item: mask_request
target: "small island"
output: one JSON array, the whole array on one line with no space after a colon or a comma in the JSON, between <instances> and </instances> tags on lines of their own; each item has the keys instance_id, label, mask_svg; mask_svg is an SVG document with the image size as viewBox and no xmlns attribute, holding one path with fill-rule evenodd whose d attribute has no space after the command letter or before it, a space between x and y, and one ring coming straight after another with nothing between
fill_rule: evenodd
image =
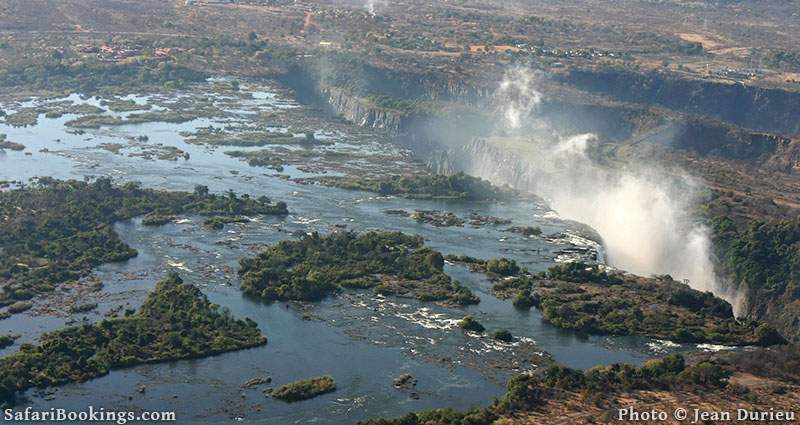
<instances>
[{"instance_id":1,"label":"small island","mask_svg":"<svg viewBox=\"0 0 800 425\"><path fill-rule=\"evenodd\" d=\"M308 180L329 186L347 189L376 192L382 195L391 195L417 199L458 199L476 201L512 199L516 194L510 189L496 187L488 181L460 172L449 176L439 175L390 176L378 177L319 177Z\"/></svg>"},{"instance_id":2,"label":"small island","mask_svg":"<svg viewBox=\"0 0 800 425\"><path fill-rule=\"evenodd\" d=\"M295 382L284 385L273 390L270 394L273 398L287 402L293 402L305 400L319 396L336 390L336 384L334 379L329 376L323 376Z\"/></svg>"},{"instance_id":3,"label":"small island","mask_svg":"<svg viewBox=\"0 0 800 425\"><path fill-rule=\"evenodd\" d=\"M424 246L422 238L395 232L376 232L361 233L339 232L324 236L314 233L296 241L283 241L254 257L241 260L239 273L242 278L242 289L247 294L270 300L318 301L345 288L354 289L372 289L379 294L411 297L424 301L432 301L461 305L478 303L478 299L469 289L454 281L443 271L444 259L441 254Z\"/></svg>"},{"instance_id":4,"label":"small island","mask_svg":"<svg viewBox=\"0 0 800 425\"><path fill-rule=\"evenodd\" d=\"M266 337L262 336L256 323L249 319L237 320L231 317L228 311L213 304L194 286L186 284L176 275L171 275L156 285L137 313L96 323L66 328L43 335L38 346L23 343L18 353L0 359L0 404L13 405L16 392L33 387L54 386L72 382L80 382L106 375L111 370L141 364L207 356L266 344Z\"/></svg>"}]
</instances>

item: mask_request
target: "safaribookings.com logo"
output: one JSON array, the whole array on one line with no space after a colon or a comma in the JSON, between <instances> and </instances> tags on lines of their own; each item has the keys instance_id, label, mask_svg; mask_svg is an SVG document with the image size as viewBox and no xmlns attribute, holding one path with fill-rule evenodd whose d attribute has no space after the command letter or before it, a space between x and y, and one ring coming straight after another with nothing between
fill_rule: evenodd
<instances>
[{"instance_id":1,"label":"safaribookings.com logo","mask_svg":"<svg viewBox=\"0 0 800 425\"><path fill-rule=\"evenodd\" d=\"M58 408L52 408L48 410L42 411L33 410L33 407L28 407L23 410L7 409L3 410L3 421L24 422L101 422L108 422L122 425L132 422L167 422L176 421L176 417L175 412L154 412L146 411L142 412L105 410L104 408L96 409L90 405L87 410L75 411Z\"/></svg>"}]
</instances>

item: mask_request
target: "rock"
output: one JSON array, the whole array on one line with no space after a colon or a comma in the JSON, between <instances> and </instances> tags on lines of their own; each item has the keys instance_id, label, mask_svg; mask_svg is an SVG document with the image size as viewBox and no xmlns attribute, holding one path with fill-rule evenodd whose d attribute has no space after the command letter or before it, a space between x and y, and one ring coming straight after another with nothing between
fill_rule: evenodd
<instances>
[{"instance_id":1,"label":"rock","mask_svg":"<svg viewBox=\"0 0 800 425\"><path fill-rule=\"evenodd\" d=\"M415 387L417 383L417 381L412 375L408 374L402 374L397 377L393 381L395 388L402 389L409 389Z\"/></svg>"},{"instance_id":2,"label":"rock","mask_svg":"<svg viewBox=\"0 0 800 425\"><path fill-rule=\"evenodd\" d=\"M271 383L272 379L271 376L266 376L262 377L259 377L253 378L245 382L242 386L242 388L250 388L255 386L267 384Z\"/></svg>"}]
</instances>

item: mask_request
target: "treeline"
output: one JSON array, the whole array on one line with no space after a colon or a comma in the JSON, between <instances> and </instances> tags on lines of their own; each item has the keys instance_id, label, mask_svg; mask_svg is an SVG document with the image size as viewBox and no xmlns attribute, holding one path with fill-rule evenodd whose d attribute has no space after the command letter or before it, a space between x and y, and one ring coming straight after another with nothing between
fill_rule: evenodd
<instances>
[{"instance_id":1,"label":"treeline","mask_svg":"<svg viewBox=\"0 0 800 425\"><path fill-rule=\"evenodd\" d=\"M0 87L22 87L46 90L68 90L75 92L91 93L100 88L127 88L134 91L141 90L142 86L155 86L162 87L167 85L180 86L189 83L205 81L208 74L166 62L156 64L146 63L116 64L92 61L66 64L56 60L38 63L27 63L13 64L0 69Z\"/></svg>"},{"instance_id":2,"label":"treeline","mask_svg":"<svg viewBox=\"0 0 800 425\"><path fill-rule=\"evenodd\" d=\"M394 195L418 199L435 198L452 198L470 200L492 200L507 199L513 196L513 191L496 187L488 181L459 172L450 176L439 175L387 176L379 178L359 177L325 177L317 179L321 183L327 185L346 189L370 191L385 195Z\"/></svg>"},{"instance_id":3,"label":"treeline","mask_svg":"<svg viewBox=\"0 0 800 425\"><path fill-rule=\"evenodd\" d=\"M194 214L216 216L268 214L279 215L288 213L286 203L273 203L266 197L255 199L245 196L239 197L231 192L224 195L210 194L206 186L197 186L194 193L161 191L142 188L138 183L115 185L110 179L101 178L91 182L70 180L62 181L44 177L23 188L0 193L0 302L0 307L12 304L16 301L30 299L41 293L53 290L59 284L85 276L92 268L104 263L126 260L137 255L136 251L122 241L112 227L115 222L147 214Z\"/></svg>"},{"instance_id":4,"label":"treeline","mask_svg":"<svg viewBox=\"0 0 800 425\"><path fill-rule=\"evenodd\" d=\"M268 300L293 300L318 301L344 288L372 288L379 293L414 297L424 301L440 301L461 304L478 303L477 297L459 283L454 281L443 271L444 259L441 254L424 246L422 238L395 232L371 232L360 234L352 232L341 232L325 236L314 233L297 241L283 241L254 257L241 260L239 273L242 278L242 288L245 293Z\"/></svg>"},{"instance_id":5,"label":"treeline","mask_svg":"<svg viewBox=\"0 0 800 425\"><path fill-rule=\"evenodd\" d=\"M111 370L139 364L206 356L266 344L266 337L262 336L255 322L249 319L239 320L232 318L228 310L210 303L200 290L183 282L177 275L172 275L157 284L137 313L118 318L107 319L98 323L66 328L42 335L39 346L23 343L17 353L0 359L0 404L13 405L16 393L32 387L52 386L73 382L80 382L106 375Z\"/></svg>"}]
</instances>

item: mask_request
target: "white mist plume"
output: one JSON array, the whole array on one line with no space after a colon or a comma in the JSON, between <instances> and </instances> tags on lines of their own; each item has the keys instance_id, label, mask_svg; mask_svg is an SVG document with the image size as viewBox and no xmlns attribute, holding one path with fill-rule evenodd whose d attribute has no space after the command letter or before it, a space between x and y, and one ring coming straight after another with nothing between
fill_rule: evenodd
<instances>
[{"instance_id":1,"label":"white mist plume","mask_svg":"<svg viewBox=\"0 0 800 425\"><path fill-rule=\"evenodd\" d=\"M602 236L610 265L641 275L669 274L678 279L689 279L693 288L718 292L711 257L711 246L707 229L692 220L691 213L698 186L692 178L685 173L648 164L646 168L629 165L622 168L610 168L599 165L587 154L598 141L593 134L563 137L536 119L536 112L543 96L535 89L537 76L528 70L517 68L507 72L496 94L503 125L496 129L499 134L515 134L525 143L524 148L516 149L503 144L502 138L491 139L494 150L504 152L526 165L511 178L495 165L484 164L472 171L505 183L520 186L520 176L524 174L525 187L546 198L561 216L588 224ZM537 136L527 136L535 131Z\"/></svg>"},{"instance_id":2,"label":"white mist plume","mask_svg":"<svg viewBox=\"0 0 800 425\"><path fill-rule=\"evenodd\" d=\"M528 71L523 68L514 68L507 72L495 95L499 98L504 100L501 109L505 125L509 129L516 130L522 126L523 122L538 106L542 100L542 95L535 88L535 81L537 75Z\"/></svg>"},{"instance_id":3,"label":"white mist plume","mask_svg":"<svg viewBox=\"0 0 800 425\"><path fill-rule=\"evenodd\" d=\"M381 0L367 0L364 7L371 16L374 17L376 16L376 8L379 6L383 6L386 4L385 1Z\"/></svg>"}]
</instances>

